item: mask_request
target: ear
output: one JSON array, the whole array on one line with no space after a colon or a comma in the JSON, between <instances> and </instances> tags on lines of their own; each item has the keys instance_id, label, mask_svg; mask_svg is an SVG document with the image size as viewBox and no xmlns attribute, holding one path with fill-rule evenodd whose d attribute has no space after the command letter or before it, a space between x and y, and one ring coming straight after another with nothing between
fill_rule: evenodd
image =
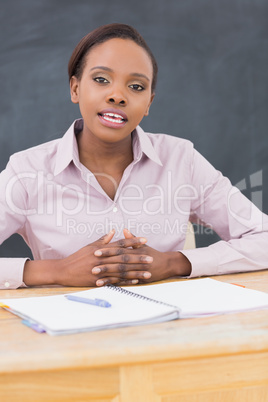
<instances>
[{"instance_id":1,"label":"ear","mask_svg":"<svg viewBox=\"0 0 268 402\"><path fill-rule=\"evenodd\" d=\"M76 104L79 103L79 83L78 79L74 76L72 76L70 82L70 89L71 101Z\"/></svg>"},{"instance_id":2,"label":"ear","mask_svg":"<svg viewBox=\"0 0 268 402\"><path fill-rule=\"evenodd\" d=\"M151 98L146 111L144 115L144 116L148 116L149 114L149 110L155 96L155 94L154 92L151 96Z\"/></svg>"}]
</instances>

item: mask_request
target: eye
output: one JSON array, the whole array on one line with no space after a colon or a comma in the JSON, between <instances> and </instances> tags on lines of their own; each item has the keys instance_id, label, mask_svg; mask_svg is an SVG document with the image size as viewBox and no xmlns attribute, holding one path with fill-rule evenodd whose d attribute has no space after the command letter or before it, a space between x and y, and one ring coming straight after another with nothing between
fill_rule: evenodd
<instances>
[{"instance_id":1,"label":"eye","mask_svg":"<svg viewBox=\"0 0 268 402\"><path fill-rule=\"evenodd\" d=\"M130 85L130 88L136 91L143 91L145 89L142 85L138 84L134 84Z\"/></svg>"},{"instance_id":2,"label":"eye","mask_svg":"<svg viewBox=\"0 0 268 402\"><path fill-rule=\"evenodd\" d=\"M105 78L103 77L96 77L94 78L93 79L93 80L101 84L105 84L110 82Z\"/></svg>"}]
</instances>

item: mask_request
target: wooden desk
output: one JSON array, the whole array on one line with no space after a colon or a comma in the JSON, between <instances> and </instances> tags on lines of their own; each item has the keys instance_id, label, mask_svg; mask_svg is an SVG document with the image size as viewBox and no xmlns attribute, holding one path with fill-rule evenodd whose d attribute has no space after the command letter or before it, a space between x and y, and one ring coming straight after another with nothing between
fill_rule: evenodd
<instances>
[{"instance_id":1,"label":"wooden desk","mask_svg":"<svg viewBox=\"0 0 268 402\"><path fill-rule=\"evenodd\" d=\"M219 316L207 318L190 319L137 327L116 329L55 337L37 333L21 324L20 319L0 308L0 400L4 402L21 401L43 402L41 401L149 402L268 402L268 310ZM268 292L268 271L261 272L214 277L222 281L239 283L251 288ZM0 297L23 297L37 295L56 294L76 290L72 288L33 288L31 289L7 290L0 291Z\"/></svg>"}]
</instances>

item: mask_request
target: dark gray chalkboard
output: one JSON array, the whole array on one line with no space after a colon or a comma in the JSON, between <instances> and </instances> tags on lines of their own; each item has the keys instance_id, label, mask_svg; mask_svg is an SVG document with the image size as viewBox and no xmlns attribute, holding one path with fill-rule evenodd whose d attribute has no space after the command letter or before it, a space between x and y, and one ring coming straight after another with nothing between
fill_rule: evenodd
<instances>
[{"instance_id":1,"label":"dark gray chalkboard","mask_svg":"<svg viewBox=\"0 0 268 402\"><path fill-rule=\"evenodd\" d=\"M147 0L140 2L133 0L55 0L2 0L0 18L0 75L1 85L0 108L0 170L4 169L10 155L15 152L61 136L79 114L78 108L70 102L67 74L67 63L74 46L86 33L100 25L112 22L123 22L135 26L145 38L158 59L160 71L156 97L149 117L141 123L144 129L154 132L162 132L191 139L199 151L217 168L230 178L233 184L241 183L246 195L268 212L268 10L268 0ZM16 235L1 247L0 256L23 256L29 253ZM198 235L198 245L204 245L211 240Z\"/></svg>"}]
</instances>

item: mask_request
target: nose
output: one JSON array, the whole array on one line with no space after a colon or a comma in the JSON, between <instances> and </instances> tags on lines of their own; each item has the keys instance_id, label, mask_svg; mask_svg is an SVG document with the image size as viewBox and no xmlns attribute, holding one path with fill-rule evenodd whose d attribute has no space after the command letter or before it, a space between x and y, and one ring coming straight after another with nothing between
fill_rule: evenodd
<instances>
[{"instance_id":1,"label":"nose","mask_svg":"<svg viewBox=\"0 0 268 402\"><path fill-rule=\"evenodd\" d=\"M122 106L126 106L127 105L127 101L126 97L123 93L123 91L118 88L114 88L112 92L107 97L107 102L110 104Z\"/></svg>"}]
</instances>

